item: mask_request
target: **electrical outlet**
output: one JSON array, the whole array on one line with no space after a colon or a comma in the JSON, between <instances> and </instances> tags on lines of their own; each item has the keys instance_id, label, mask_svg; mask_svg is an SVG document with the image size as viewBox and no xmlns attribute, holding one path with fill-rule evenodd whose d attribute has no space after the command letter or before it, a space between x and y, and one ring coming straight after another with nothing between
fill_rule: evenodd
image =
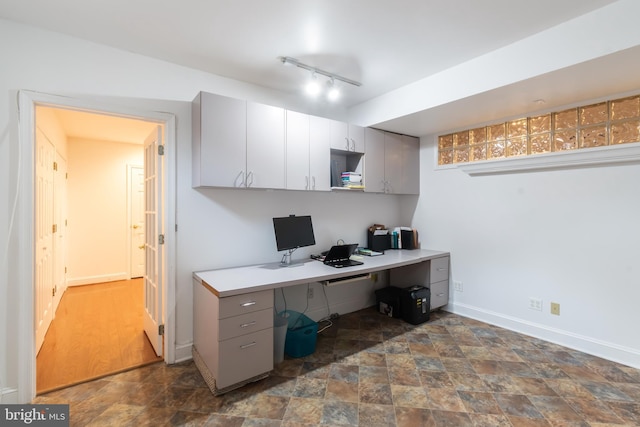
<instances>
[{"instance_id":1,"label":"electrical outlet","mask_svg":"<svg viewBox=\"0 0 640 427\"><path fill-rule=\"evenodd\" d=\"M454 290L459 292L463 292L463 282L461 281L453 281L454 289Z\"/></svg>"},{"instance_id":2,"label":"electrical outlet","mask_svg":"<svg viewBox=\"0 0 640 427\"><path fill-rule=\"evenodd\" d=\"M560 315L560 305L559 303L551 302L550 306L550 310L551 314L556 315Z\"/></svg>"},{"instance_id":3,"label":"electrical outlet","mask_svg":"<svg viewBox=\"0 0 640 427\"><path fill-rule=\"evenodd\" d=\"M314 289L311 287L309 287L308 290L308 299L313 299L314 297Z\"/></svg>"},{"instance_id":4,"label":"electrical outlet","mask_svg":"<svg viewBox=\"0 0 640 427\"><path fill-rule=\"evenodd\" d=\"M533 310L540 311L542 311L542 301L540 298L536 298L530 297L529 300L529 308Z\"/></svg>"}]
</instances>

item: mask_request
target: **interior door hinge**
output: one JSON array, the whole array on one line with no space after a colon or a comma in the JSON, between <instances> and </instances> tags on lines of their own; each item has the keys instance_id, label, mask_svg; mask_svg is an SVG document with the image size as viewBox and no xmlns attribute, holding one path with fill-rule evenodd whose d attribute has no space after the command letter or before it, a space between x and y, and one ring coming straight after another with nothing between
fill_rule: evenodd
<instances>
[{"instance_id":1,"label":"interior door hinge","mask_svg":"<svg viewBox=\"0 0 640 427\"><path fill-rule=\"evenodd\" d=\"M56 233L57 231L57 224L53 224L52 227L52 233Z\"/></svg>"},{"instance_id":2,"label":"interior door hinge","mask_svg":"<svg viewBox=\"0 0 640 427\"><path fill-rule=\"evenodd\" d=\"M159 234L158 237L158 242L161 246L162 245L165 243L165 238L164 234Z\"/></svg>"},{"instance_id":3,"label":"interior door hinge","mask_svg":"<svg viewBox=\"0 0 640 427\"><path fill-rule=\"evenodd\" d=\"M164 324L162 324L158 326L158 333L161 337L162 336L164 335L164 331L165 327Z\"/></svg>"},{"instance_id":4,"label":"interior door hinge","mask_svg":"<svg viewBox=\"0 0 640 427\"><path fill-rule=\"evenodd\" d=\"M163 154L164 156L165 152L164 145L158 145L158 155L162 156Z\"/></svg>"},{"instance_id":5,"label":"interior door hinge","mask_svg":"<svg viewBox=\"0 0 640 427\"><path fill-rule=\"evenodd\" d=\"M57 162L54 161L53 164L53 170L56 171L58 170L58 167Z\"/></svg>"}]
</instances>

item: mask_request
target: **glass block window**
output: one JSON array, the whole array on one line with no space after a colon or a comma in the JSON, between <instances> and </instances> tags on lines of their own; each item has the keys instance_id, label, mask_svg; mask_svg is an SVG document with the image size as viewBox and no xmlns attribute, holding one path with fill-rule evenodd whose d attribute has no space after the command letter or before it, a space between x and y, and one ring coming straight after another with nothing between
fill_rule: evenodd
<instances>
[{"instance_id":1,"label":"glass block window","mask_svg":"<svg viewBox=\"0 0 640 427\"><path fill-rule=\"evenodd\" d=\"M608 101L533 117L528 117L444 135L438 136L438 165L444 165L472 162L571 150L588 149L594 147L640 142L640 95Z\"/></svg>"}]
</instances>

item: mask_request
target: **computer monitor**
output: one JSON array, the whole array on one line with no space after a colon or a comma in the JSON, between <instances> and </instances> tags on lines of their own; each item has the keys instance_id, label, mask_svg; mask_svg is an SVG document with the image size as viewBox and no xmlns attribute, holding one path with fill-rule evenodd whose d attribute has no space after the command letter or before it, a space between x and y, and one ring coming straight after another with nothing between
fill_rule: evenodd
<instances>
[{"instance_id":1,"label":"computer monitor","mask_svg":"<svg viewBox=\"0 0 640 427\"><path fill-rule=\"evenodd\" d=\"M315 240L312 223L311 216L299 216L292 215L285 217L279 217L273 218L273 223L276 241L277 251L288 251L283 257L281 264L286 265L291 265L291 255L297 248L302 247L315 245Z\"/></svg>"}]
</instances>

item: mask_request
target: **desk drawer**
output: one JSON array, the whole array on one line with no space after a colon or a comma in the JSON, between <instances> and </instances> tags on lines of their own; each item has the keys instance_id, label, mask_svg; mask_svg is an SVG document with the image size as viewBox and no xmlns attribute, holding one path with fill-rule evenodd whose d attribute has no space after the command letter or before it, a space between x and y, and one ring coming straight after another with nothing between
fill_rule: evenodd
<instances>
[{"instance_id":1,"label":"desk drawer","mask_svg":"<svg viewBox=\"0 0 640 427\"><path fill-rule=\"evenodd\" d=\"M439 282L430 284L430 299L431 297L430 305L432 310L443 306L448 304L449 294L449 280L445 280Z\"/></svg>"},{"instance_id":2,"label":"desk drawer","mask_svg":"<svg viewBox=\"0 0 640 427\"><path fill-rule=\"evenodd\" d=\"M219 319L240 315L262 310L273 307L273 291L271 290L257 292L244 294L228 297L220 298L219 305Z\"/></svg>"},{"instance_id":3,"label":"desk drawer","mask_svg":"<svg viewBox=\"0 0 640 427\"><path fill-rule=\"evenodd\" d=\"M255 332L261 330L273 327L273 310L269 307L268 309L231 317L223 319L219 321L219 340L221 341Z\"/></svg>"},{"instance_id":4,"label":"desk drawer","mask_svg":"<svg viewBox=\"0 0 640 427\"><path fill-rule=\"evenodd\" d=\"M273 329L269 328L264 330L230 339L219 343L219 356L220 354L218 375L216 379L216 388L223 388L246 380L252 377L271 371L273 368Z\"/></svg>"},{"instance_id":5,"label":"desk drawer","mask_svg":"<svg viewBox=\"0 0 640 427\"><path fill-rule=\"evenodd\" d=\"M430 283L434 283L439 282L444 280L448 280L449 276L449 257L447 256L445 257L437 258L430 260Z\"/></svg>"}]
</instances>

